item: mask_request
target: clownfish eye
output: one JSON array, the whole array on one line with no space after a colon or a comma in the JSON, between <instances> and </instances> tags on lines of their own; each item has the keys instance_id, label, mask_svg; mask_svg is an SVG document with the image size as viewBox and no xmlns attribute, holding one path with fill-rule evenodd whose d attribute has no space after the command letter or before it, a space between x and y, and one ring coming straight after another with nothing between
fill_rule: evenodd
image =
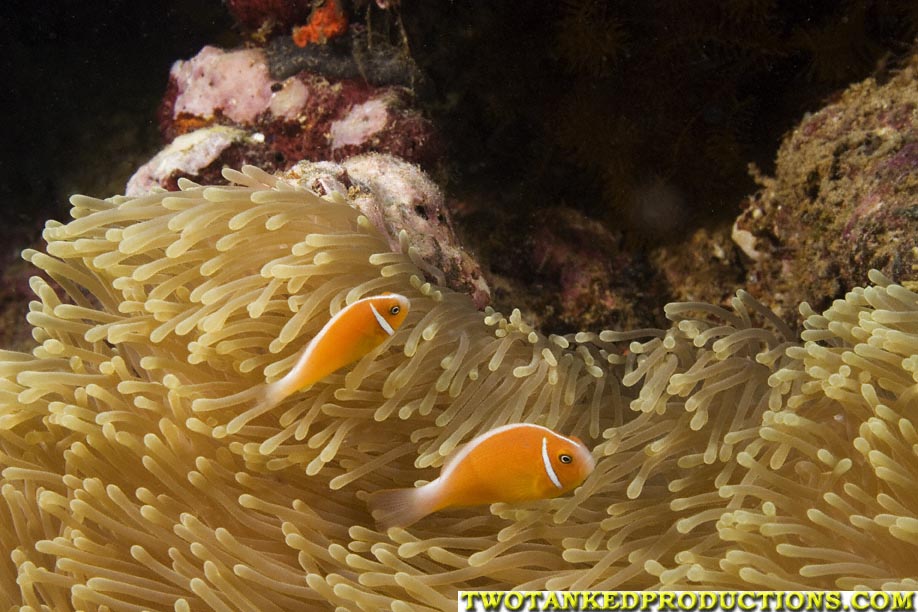
<instances>
[{"instance_id":1,"label":"clownfish eye","mask_svg":"<svg viewBox=\"0 0 918 612\"><path fill-rule=\"evenodd\" d=\"M400 311L400 306L397 305L393 305L389 310L390 314L393 315L397 315Z\"/></svg>"},{"instance_id":2,"label":"clownfish eye","mask_svg":"<svg viewBox=\"0 0 918 612\"><path fill-rule=\"evenodd\" d=\"M562 454L559 456L559 460L564 464L570 464L573 460L571 455L566 454Z\"/></svg>"}]
</instances>

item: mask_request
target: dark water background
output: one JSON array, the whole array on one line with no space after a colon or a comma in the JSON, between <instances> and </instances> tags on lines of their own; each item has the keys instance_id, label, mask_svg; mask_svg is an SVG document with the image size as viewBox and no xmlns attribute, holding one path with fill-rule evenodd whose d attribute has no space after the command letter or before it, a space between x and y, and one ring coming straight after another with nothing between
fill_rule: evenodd
<instances>
[{"instance_id":1,"label":"dark water background","mask_svg":"<svg viewBox=\"0 0 918 612\"><path fill-rule=\"evenodd\" d=\"M107 196L119 192L138 162L143 162L160 147L154 113L167 80L169 67L175 60L193 55L205 44L233 43L232 21L219 1L207 0L160 2L117 0L103 1L61 0L30 1L14 0L0 3L0 47L2 54L4 132L0 157L0 207L5 231L29 232L33 221L66 213L65 197L75 191Z\"/></svg>"}]
</instances>

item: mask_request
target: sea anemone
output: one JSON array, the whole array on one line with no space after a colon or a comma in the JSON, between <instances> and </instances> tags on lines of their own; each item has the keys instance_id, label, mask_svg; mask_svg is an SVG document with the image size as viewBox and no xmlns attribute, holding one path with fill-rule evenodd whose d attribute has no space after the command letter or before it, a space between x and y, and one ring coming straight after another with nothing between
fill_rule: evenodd
<instances>
[{"instance_id":1,"label":"sea anemone","mask_svg":"<svg viewBox=\"0 0 918 612\"><path fill-rule=\"evenodd\" d=\"M251 167L225 173L233 186L205 187L181 180L181 191L105 200L74 196L71 223L46 225L47 254L29 250L24 256L60 285L62 294L37 275L29 320L38 345L31 354L0 351L0 545L0 606L65 609L297 609L330 605L349 610L452 609L458 588L480 588L916 588L918 532L914 491L916 431L907 409L918 393L918 296L875 273L872 287L856 289L821 315L801 306L807 322L801 339L744 291L737 294L731 311L701 303L668 305L671 328L544 336L513 314L476 310L467 297L424 281L424 269L405 237L395 254L366 219L333 193L324 199ZM445 456L465 440L499 425L523 420L583 437L594 449L598 468L572 496L548 501L441 512L406 530L377 531L363 501L367 493L434 477ZM298 350L340 307L362 296L389 290L411 297L411 315L390 343L229 435L224 425L244 408L245 390L285 373Z\"/></svg>"}]
</instances>

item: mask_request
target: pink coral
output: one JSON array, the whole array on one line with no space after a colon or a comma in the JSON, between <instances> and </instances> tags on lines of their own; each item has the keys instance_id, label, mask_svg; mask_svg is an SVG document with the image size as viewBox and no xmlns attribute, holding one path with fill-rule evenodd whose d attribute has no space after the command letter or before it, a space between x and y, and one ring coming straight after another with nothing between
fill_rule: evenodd
<instances>
[{"instance_id":1,"label":"pink coral","mask_svg":"<svg viewBox=\"0 0 918 612\"><path fill-rule=\"evenodd\" d=\"M345 117L332 123L330 129L331 147L333 151L348 145L359 145L372 137L384 128L388 121L388 109L389 103L383 98L373 98L361 104L353 106Z\"/></svg>"},{"instance_id":2,"label":"pink coral","mask_svg":"<svg viewBox=\"0 0 918 612\"><path fill-rule=\"evenodd\" d=\"M306 104L309 96L309 90L302 80L292 77L272 86L272 95L269 105L269 109L274 116L290 120L296 119Z\"/></svg>"},{"instance_id":3,"label":"pink coral","mask_svg":"<svg viewBox=\"0 0 918 612\"><path fill-rule=\"evenodd\" d=\"M267 109L272 97L272 83L262 51L253 49L226 52L214 47L206 46L191 60L175 62L170 74L178 85L173 114L176 118L183 114L210 118L219 113L236 122L243 123L254 121L256 117Z\"/></svg>"}]
</instances>

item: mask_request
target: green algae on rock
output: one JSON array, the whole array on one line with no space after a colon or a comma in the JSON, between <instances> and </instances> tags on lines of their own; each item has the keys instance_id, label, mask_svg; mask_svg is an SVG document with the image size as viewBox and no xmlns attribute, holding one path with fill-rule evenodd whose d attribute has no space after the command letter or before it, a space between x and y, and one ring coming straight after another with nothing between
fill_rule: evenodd
<instances>
[{"instance_id":1,"label":"green algae on rock","mask_svg":"<svg viewBox=\"0 0 918 612\"><path fill-rule=\"evenodd\" d=\"M200 187L183 180L181 192L102 200L76 196L72 222L47 224L47 254L31 251L26 256L67 290L69 304L36 277L30 319L39 346L31 353L0 352L0 587L0 606L67 609L301 609L321 602L349 609L446 609L461 588L915 588L918 553L914 524L915 426L907 408L918 394L918 296L874 272L871 287L853 290L821 315L803 306L806 323L802 338L743 291L728 309L697 302L667 305L668 328L543 337L514 314L476 311L467 297L425 282L410 254L392 253L368 221L332 193L328 201L252 168L227 174L238 186ZM372 490L413 484L419 468L429 477L457 445L495 426L522 420L579 435L593 447L598 467L570 498L441 513L405 530L376 531L362 500ZM411 296L413 313L387 348L285 402L231 437L213 433L242 408L229 401L214 412L194 412L191 402L198 397L224 397L284 373L298 348L334 310L366 293L385 289Z\"/></svg>"}]
</instances>

